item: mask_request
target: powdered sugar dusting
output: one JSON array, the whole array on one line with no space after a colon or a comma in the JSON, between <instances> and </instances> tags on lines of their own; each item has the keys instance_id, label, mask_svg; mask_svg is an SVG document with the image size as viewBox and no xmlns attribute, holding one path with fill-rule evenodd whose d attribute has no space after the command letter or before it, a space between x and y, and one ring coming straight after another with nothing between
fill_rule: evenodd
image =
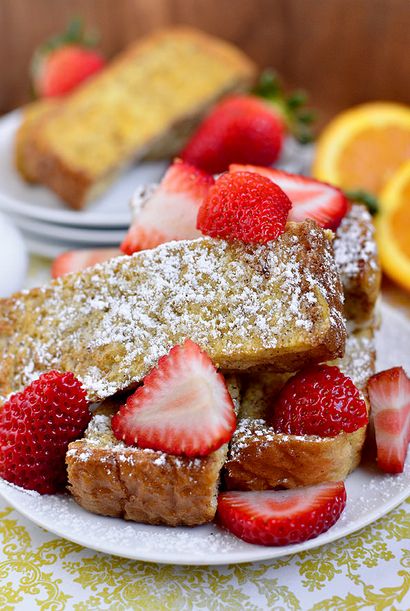
<instances>
[{"instance_id":1,"label":"powdered sugar dusting","mask_svg":"<svg viewBox=\"0 0 410 611\"><path fill-rule=\"evenodd\" d=\"M24 294L13 302L11 315L17 319L12 335L3 352L3 359L12 358L15 365L13 380L14 391L24 387L45 370L54 368L73 371L83 382L91 399L105 398L138 382L172 346L189 337L207 351L216 364L228 369L242 367L248 358L256 364L268 361L267 352L293 347L296 328L302 345L319 345L329 331L329 323L340 345L344 332L344 322L341 310L341 293L328 236L311 222L294 226L275 242L255 246L228 243L207 238L186 242L171 242L129 257L119 257L79 273L60 278L47 286ZM323 307L323 301L328 303L330 312Z\"/></svg>"},{"instance_id":2,"label":"powdered sugar dusting","mask_svg":"<svg viewBox=\"0 0 410 611\"><path fill-rule=\"evenodd\" d=\"M337 230L334 242L334 250L335 258L344 288L348 288L352 282L357 282L357 279L365 266L369 266L371 270L378 272L379 266L377 259L377 249L374 237L374 228L370 214L364 206L360 205L353 205L348 214L343 218L339 227Z\"/></svg>"}]
</instances>

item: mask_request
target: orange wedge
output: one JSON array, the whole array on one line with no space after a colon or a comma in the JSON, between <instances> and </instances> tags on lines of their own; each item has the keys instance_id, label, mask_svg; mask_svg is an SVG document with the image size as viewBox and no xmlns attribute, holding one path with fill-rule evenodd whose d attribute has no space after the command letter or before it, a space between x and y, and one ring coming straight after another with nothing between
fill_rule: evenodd
<instances>
[{"instance_id":1,"label":"orange wedge","mask_svg":"<svg viewBox=\"0 0 410 611\"><path fill-rule=\"evenodd\" d=\"M403 162L410 159L410 107L388 102L375 102L361 105L340 114L323 131L317 143L313 174L317 179L334 184L348 190L362 189L378 195L386 183Z\"/></svg>"},{"instance_id":2,"label":"orange wedge","mask_svg":"<svg viewBox=\"0 0 410 611\"><path fill-rule=\"evenodd\" d=\"M410 160L400 167L382 190L379 200L380 210L376 219L376 233L382 267L386 274L410 292Z\"/></svg>"}]
</instances>

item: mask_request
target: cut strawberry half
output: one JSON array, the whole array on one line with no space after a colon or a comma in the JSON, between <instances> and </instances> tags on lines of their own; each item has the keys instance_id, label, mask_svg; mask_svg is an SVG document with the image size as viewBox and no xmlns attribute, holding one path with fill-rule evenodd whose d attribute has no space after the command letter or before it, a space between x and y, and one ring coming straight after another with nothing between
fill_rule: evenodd
<instances>
[{"instance_id":1,"label":"cut strawberry half","mask_svg":"<svg viewBox=\"0 0 410 611\"><path fill-rule=\"evenodd\" d=\"M342 191L337 188L322 182L303 176L260 166L231 164L229 169L231 173L247 171L260 174L270 179L282 189L288 196L292 204L288 219L290 221L300 222L308 218L316 221L318 225L324 228L336 229L348 210L348 201Z\"/></svg>"},{"instance_id":2,"label":"cut strawberry half","mask_svg":"<svg viewBox=\"0 0 410 611\"><path fill-rule=\"evenodd\" d=\"M383 371L371 377L368 383L368 390L371 407L371 413L374 426L377 451L377 463L382 470L388 473L402 473L410 440L410 380L402 367L395 367L388 370Z\"/></svg>"},{"instance_id":3,"label":"cut strawberry half","mask_svg":"<svg viewBox=\"0 0 410 611\"><path fill-rule=\"evenodd\" d=\"M116 437L130 445L136 444L140 447L163 451L171 454L191 456L205 456L229 441L235 428L236 420L232 400L227 389L223 376L217 372L210 358L195 343L188 339L184 344L173 347L169 353L160 359L157 366L145 377L143 386L139 387L128 399L126 403L112 419L112 428Z\"/></svg>"},{"instance_id":4,"label":"cut strawberry half","mask_svg":"<svg viewBox=\"0 0 410 611\"><path fill-rule=\"evenodd\" d=\"M213 177L198 169L186 163L177 160L170 166L157 189L142 203L121 246L121 250L126 254L131 254L137 251L156 247L162 243L175 240L193 239L200 236L200 232L196 228L196 219L199 207L214 182Z\"/></svg>"},{"instance_id":5,"label":"cut strawberry half","mask_svg":"<svg viewBox=\"0 0 410 611\"><path fill-rule=\"evenodd\" d=\"M122 254L118 248L100 248L102 249L85 250L87 249L74 250L65 252L57 257L54 261L51 268L51 274L52 278L57 278L68 273L77 272L120 255Z\"/></svg>"},{"instance_id":6,"label":"cut strawberry half","mask_svg":"<svg viewBox=\"0 0 410 611\"><path fill-rule=\"evenodd\" d=\"M340 481L323 483L318 485L290 490L245 492L239 491L224 492L219 495L217 517L220 523L238 537L250 543L271 546L278 546L299 543L315 537L328 530L339 518L346 504L346 493L344 483Z\"/></svg>"}]
</instances>

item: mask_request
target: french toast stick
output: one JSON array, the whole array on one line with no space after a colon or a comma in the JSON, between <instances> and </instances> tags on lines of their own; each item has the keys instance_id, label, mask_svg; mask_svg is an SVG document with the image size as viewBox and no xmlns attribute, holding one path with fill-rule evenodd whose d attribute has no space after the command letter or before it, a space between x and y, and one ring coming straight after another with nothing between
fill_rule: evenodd
<instances>
[{"instance_id":1,"label":"french toast stick","mask_svg":"<svg viewBox=\"0 0 410 611\"><path fill-rule=\"evenodd\" d=\"M66 458L70 492L82 507L94 513L127 519L149 524L184 525L192 526L210 522L215 516L220 475L227 453L227 443L204 458L191 458L167 454L163 452L126 445L115 438L111 428L111 417L120 407L116 401L106 400L93 416L83 439L70 443ZM227 386L237 411L239 399L239 388L236 380L232 377L227 380Z\"/></svg>"},{"instance_id":2,"label":"french toast stick","mask_svg":"<svg viewBox=\"0 0 410 611\"><path fill-rule=\"evenodd\" d=\"M306 363L328 360L343 354L346 333L342 307L342 291L332 252L332 234L307 221L303 223L290 223L285 233L276 240L265 245L248 245L205 238L164 244L154 249L116 258L83 271L66 275L41 288L24 291L0 302L0 397L23 388L45 371L52 369L71 371L82 381L90 400L101 400L136 385L172 346L190 338L209 354L215 365L225 371L248 370L255 367L267 366L278 372L300 369Z\"/></svg>"},{"instance_id":3,"label":"french toast stick","mask_svg":"<svg viewBox=\"0 0 410 611\"><path fill-rule=\"evenodd\" d=\"M375 231L371 216L365 206L357 204L353 204L350 210L342 220L335 234L334 247L335 259L342 283L345 297L345 314L351 326L358 328L372 326L374 322L376 302L380 291L381 277L381 268L379 263L375 238Z\"/></svg>"}]
</instances>

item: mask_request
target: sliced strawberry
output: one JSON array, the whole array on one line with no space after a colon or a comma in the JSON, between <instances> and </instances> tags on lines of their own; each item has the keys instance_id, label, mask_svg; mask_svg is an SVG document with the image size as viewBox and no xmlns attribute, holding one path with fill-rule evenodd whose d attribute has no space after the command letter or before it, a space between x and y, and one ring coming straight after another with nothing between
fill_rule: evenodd
<instances>
[{"instance_id":1,"label":"sliced strawberry","mask_svg":"<svg viewBox=\"0 0 410 611\"><path fill-rule=\"evenodd\" d=\"M236 420L232 401L222 375L218 373L208 355L199 348L197 344L188 339L183 345L174 346L169 353L160 359L157 366L145 377L143 386L139 387L128 399L126 403L112 419L112 428L116 437L128 444L138 444L139 447L160 450L171 454L191 456L205 456L229 441L235 428Z\"/></svg>"},{"instance_id":2,"label":"sliced strawberry","mask_svg":"<svg viewBox=\"0 0 410 611\"><path fill-rule=\"evenodd\" d=\"M261 545L278 546L299 543L315 537L328 530L339 518L346 504L346 493L344 483L340 481L323 483L318 485L290 490L245 492L236 491L221 493L218 499L218 511L217 516L221 524L238 537L248 542Z\"/></svg>"},{"instance_id":3,"label":"sliced strawberry","mask_svg":"<svg viewBox=\"0 0 410 611\"><path fill-rule=\"evenodd\" d=\"M199 207L214 182L213 177L186 163L177 160L170 166L157 189L150 195L137 212L129 231L120 248L124 253L131 254L140 250L152 248L164 242L175 240L193 239L201 235L196 228L196 219Z\"/></svg>"},{"instance_id":4,"label":"sliced strawberry","mask_svg":"<svg viewBox=\"0 0 410 611\"><path fill-rule=\"evenodd\" d=\"M270 179L282 189L288 196L292 203L292 207L288 220L299 222L308 218L314 220L321 226L325 228L336 229L347 212L348 206L348 201L342 191L335 187L311 178L261 166L230 164L229 172L254 172L262 175Z\"/></svg>"},{"instance_id":5,"label":"sliced strawberry","mask_svg":"<svg viewBox=\"0 0 410 611\"><path fill-rule=\"evenodd\" d=\"M85 249L68 251L58 256L54 261L51 268L51 274L52 278L57 278L68 273L80 271L84 269L118 256L122 254L117 248L103 248L99 249L87 250Z\"/></svg>"},{"instance_id":6,"label":"sliced strawberry","mask_svg":"<svg viewBox=\"0 0 410 611\"><path fill-rule=\"evenodd\" d=\"M380 468L387 473L402 473L410 440L410 380L402 367L395 367L388 370L383 371L371 377L368 383L368 390L375 433L377 452L377 461Z\"/></svg>"}]
</instances>

